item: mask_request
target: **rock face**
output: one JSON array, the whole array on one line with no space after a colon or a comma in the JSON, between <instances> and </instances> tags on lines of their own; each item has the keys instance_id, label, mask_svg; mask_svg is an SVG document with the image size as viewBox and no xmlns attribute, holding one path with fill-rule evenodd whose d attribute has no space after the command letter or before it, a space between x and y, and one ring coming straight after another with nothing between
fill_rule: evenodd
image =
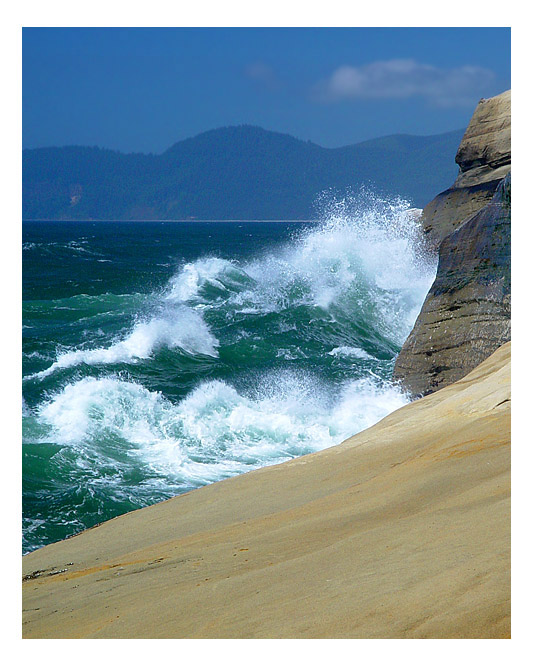
<instances>
[{"instance_id":1,"label":"rock face","mask_svg":"<svg viewBox=\"0 0 534 667\"><path fill-rule=\"evenodd\" d=\"M397 358L394 375L413 394L428 394L463 377L490 355L501 345L510 340L510 237L511 177L509 173L500 183L490 203L465 221L459 228L444 239L440 246L437 276L430 290L414 327Z\"/></svg>"},{"instance_id":2,"label":"rock face","mask_svg":"<svg viewBox=\"0 0 534 667\"><path fill-rule=\"evenodd\" d=\"M498 96L480 101L475 111L457 152L455 160L460 169L459 174L452 187L436 196L423 210L423 222L430 246L437 248L442 240L462 223L465 219L478 211L490 201L500 181L511 170L511 91L506 91Z\"/></svg>"}]
</instances>

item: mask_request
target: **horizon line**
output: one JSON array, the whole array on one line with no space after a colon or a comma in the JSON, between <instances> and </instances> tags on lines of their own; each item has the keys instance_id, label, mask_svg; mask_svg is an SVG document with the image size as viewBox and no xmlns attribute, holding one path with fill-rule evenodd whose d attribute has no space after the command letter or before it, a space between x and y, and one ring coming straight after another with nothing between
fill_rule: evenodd
<instances>
[{"instance_id":1,"label":"horizon line","mask_svg":"<svg viewBox=\"0 0 534 667\"><path fill-rule=\"evenodd\" d=\"M22 218L22 222L98 222L123 222L127 223L132 222L319 222L321 218L313 219L252 219L248 218L244 219L202 219L198 218L174 219L60 219L62 220L48 218L38 219L34 219Z\"/></svg>"}]
</instances>

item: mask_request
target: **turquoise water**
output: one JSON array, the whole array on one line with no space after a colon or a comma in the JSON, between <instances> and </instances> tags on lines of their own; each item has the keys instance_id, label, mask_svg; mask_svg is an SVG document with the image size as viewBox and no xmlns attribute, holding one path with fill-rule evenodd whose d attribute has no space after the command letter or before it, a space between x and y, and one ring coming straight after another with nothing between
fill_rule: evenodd
<instances>
[{"instance_id":1,"label":"turquoise water","mask_svg":"<svg viewBox=\"0 0 534 667\"><path fill-rule=\"evenodd\" d=\"M217 222L166 223L68 222L23 223L23 549L24 553L76 533L99 522L214 481L331 446L374 423L409 400L390 380L395 355L409 332L435 273L435 267L420 255L418 226L404 201L382 201L369 196L357 200L331 203L319 223Z\"/></svg>"}]
</instances>

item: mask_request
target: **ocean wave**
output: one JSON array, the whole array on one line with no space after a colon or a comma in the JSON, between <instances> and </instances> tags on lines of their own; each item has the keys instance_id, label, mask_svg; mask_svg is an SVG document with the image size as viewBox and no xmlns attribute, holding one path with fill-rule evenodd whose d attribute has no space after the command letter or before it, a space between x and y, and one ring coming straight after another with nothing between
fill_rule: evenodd
<instances>
[{"instance_id":1,"label":"ocean wave","mask_svg":"<svg viewBox=\"0 0 534 667\"><path fill-rule=\"evenodd\" d=\"M221 337L235 342L236 333L224 334L230 326L246 320L241 329L243 341L253 330L256 336L272 343L272 358L313 358L304 345L283 345L278 334L292 329L326 344L333 328L337 328L330 355L373 356L376 352L366 348L367 343L354 337L354 331L366 331L366 337L386 353L393 355L409 333L435 273L435 263L420 251L420 226L407 202L401 200L389 201L366 195L335 202L327 211L324 223L295 235L289 243L250 261L240 262L219 257L204 257L185 264L168 282L166 288L145 298L145 312L125 336L106 347L81 348L62 351L49 368L33 374L32 378L46 377L58 370L84 364L94 365L132 363L149 358L161 348L180 349L192 355L218 357ZM85 305L99 309L106 305L97 299L76 297L55 304L55 308L75 308ZM105 302L111 310L122 302L108 294ZM265 318L276 314L276 321Z\"/></svg>"},{"instance_id":2,"label":"ocean wave","mask_svg":"<svg viewBox=\"0 0 534 667\"><path fill-rule=\"evenodd\" d=\"M290 244L243 264L217 257L200 259L186 264L170 281L166 295L167 299L184 303L202 304L209 308L225 308L228 313L253 314L279 313L303 306L317 307L329 312L339 311L353 322L375 327L400 346L412 327L423 300L435 276L436 262L421 250L421 232L417 217L405 200L384 200L367 194L356 197L348 197L327 209L325 223L297 235Z\"/></svg>"},{"instance_id":3,"label":"ocean wave","mask_svg":"<svg viewBox=\"0 0 534 667\"><path fill-rule=\"evenodd\" d=\"M37 378L45 378L57 370L68 368L82 364L97 365L107 364L130 363L149 358L160 348L178 348L188 353L213 357L218 357L218 341L212 334L199 313L185 307L184 306L137 324L127 337L107 347L74 350L60 353L57 359L50 367L31 376Z\"/></svg>"},{"instance_id":4,"label":"ocean wave","mask_svg":"<svg viewBox=\"0 0 534 667\"><path fill-rule=\"evenodd\" d=\"M85 378L69 385L37 409L37 420L49 430L41 437L75 449L78 467L83 470L85 461L102 468L111 466L114 475L124 465L131 466L131 455L158 476L154 483L159 484L163 478L172 483L193 487L261 466L280 462L334 445L372 424L407 402L407 398L395 385L378 381L372 377L345 383L335 396L330 388L321 386L312 375L283 373L261 378L256 387L243 394L228 383L215 380L202 383L184 399L175 405L159 393L150 391L138 384L114 378ZM124 463L125 449L129 455Z\"/></svg>"},{"instance_id":5,"label":"ocean wave","mask_svg":"<svg viewBox=\"0 0 534 667\"><path fill-rule=\"evenodd\" d=\"M116 515L223 478L335 445L405 404L408 398L388 380L394 357L411 328L435 274L436 262L420 251L420 227L406 202L349 197L325 206L324 223L295 232L289 241L247 259L217 256L184 262L163 287L146 294L83 295L24 303L27 353L23 360L32 380L24 384L23 423L26 488L31 488L32 519L47 516L46 523L35 522L30 540L34 547Z\"/></svg>"},{"instance_id":6,"label":"ocean wave","mask_svg":"<svg viewBox=\"0 0 534 667\"><path fill-rule=\"evenodd\" d=\"M47 253L60 254L66 251L69 253L75 253L97 257L102 257L102 253L96 251L88 247L90 243L89 239L82 238L82 239L66 241L53 241L31 242L24 242L22 245L22 250L25 251L38 250Z\"/></svg>"},{"instance_id":7,"label":"ocean wave","mask_svg":"<svg viewBox=\"0 0 534 667\"><path fill-rule=\"evenodd\" d=\"M233 292L238 292L245 286L254 282L247 273L234 262L216 257L209 257L186 263L182 269L169 281L169 285L165 295L166 299L172 301L187 302L197 299L203 300L202 296L208 301L221 296L226 296Z\"/></svg>"}]
</instances>

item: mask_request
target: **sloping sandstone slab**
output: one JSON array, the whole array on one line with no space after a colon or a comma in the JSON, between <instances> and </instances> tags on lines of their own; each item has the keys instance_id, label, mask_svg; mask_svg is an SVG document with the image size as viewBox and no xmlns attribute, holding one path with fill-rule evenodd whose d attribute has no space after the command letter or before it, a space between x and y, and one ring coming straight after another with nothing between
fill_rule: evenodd
<instances>
[{"instance_id":1,"label":"sloping sandstone slab","mask_svg":"<svg viewBox=\"0 0 534 667\"><path fill-rule=\"evenodd\" d=\"M23 637L314 638L320 637L369 638L492 638L510 637L510 347L508 343L461 381L404 407L337 447L220 482L107 522L70 539L40 549L23 558Z\"/></svg>"}]
</instances>

